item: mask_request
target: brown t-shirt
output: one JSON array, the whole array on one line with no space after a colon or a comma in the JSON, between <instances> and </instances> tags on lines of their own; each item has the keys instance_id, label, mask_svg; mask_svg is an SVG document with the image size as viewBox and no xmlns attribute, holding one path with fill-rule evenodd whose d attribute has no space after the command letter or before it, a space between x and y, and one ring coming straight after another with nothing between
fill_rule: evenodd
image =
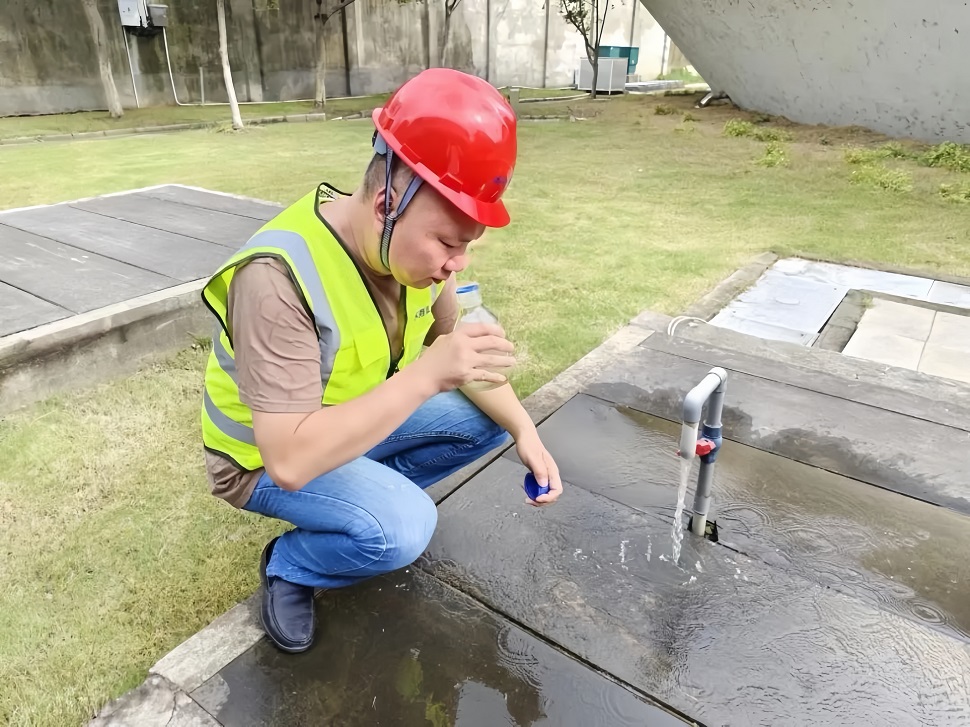
<instances>
[{"instance_id":1,"label":"brown t-shirt","mask_svg":"<svg viewBox=\"0 0 970 727\"><path fill-rule=\"evenodd\" d=\"M228 293L228 319L233 341L240 400L252 410L271 413L313 412L323 407L319 343L313 322L306 312L283 263L271 258L257 258L238 270L233 277ZM205 463L211 492L239 509L247 503L263 470L244 471L222 456L205 450ZM379 276L360 263L359 256L351 251L377 304L385 325L394 358L399 357L403 341L403 326L401 286L390 276ZM435 320L426 340L429 345L437 336L453 330L459 316L455 279L452 275L440 292L432 307Z\"/></svg>"}]
</instances>

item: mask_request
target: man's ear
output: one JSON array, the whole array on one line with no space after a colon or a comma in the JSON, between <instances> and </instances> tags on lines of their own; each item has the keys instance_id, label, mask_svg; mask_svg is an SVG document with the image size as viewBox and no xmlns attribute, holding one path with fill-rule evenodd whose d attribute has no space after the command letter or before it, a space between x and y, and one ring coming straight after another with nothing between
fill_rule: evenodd
<instances>
[{"instance_id":1,"label":"man's ear","mask_svg":"<svg viewBox=\"0 0 970 727\"><path fill-rule=\"evenodd\" d=\"M381 185L375 192L372 199L372 208L374 215L374 220L382 228L385 220L385 185ZM396 210L399 199L399 197L392 184L390 191L391 196L390 203L390 208L392 211Z\"/></svg>"}]
</instances>

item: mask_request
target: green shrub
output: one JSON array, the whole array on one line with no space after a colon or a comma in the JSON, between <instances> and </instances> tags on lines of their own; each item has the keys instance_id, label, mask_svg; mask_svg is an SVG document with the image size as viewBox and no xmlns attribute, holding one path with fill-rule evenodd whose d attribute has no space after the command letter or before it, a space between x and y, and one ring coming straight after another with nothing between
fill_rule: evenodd
<instances>
[{"instance_id":1,"label":"green shrub","mask_svg":"<svg viewBox=\"0 0 970 727\"><path fill-rule=\"evenodd\" d=\"M793 137L790 133L784 130L772 127L759 127L748 121L737 119L732 119L725 123L723 132L725 136L740 137L749 137L759 141L772 142L791 141Z\"/></svg>"},{"instance_id":2,"label":"green shrub","mask_svg":"<svg viewBox=\"0 0 970 727\"><path fill-rule=\"evenodd\" d=\"M910 192L913 187L911 175L899 170L894 170L878 165L864 165L852 172L851 181L857 184L864 184L876 188L894 192Z\"/></svg>"},{"instance_id":3,"label":"green shrub","mask_svg":"<svg viewBox=\"0 0 970 727\"><path fill-rule=\"evenodd\" d=\"M781 143L774 141L769 141L766 146L763 156L755 162L759 165L765 167L789 166L790 163L786 148Z\"/></svg>"},{"instance_id":4,"label":"green shrub","mask_svg":"<svg viewBox=\"0 0 970 727\"><path fill-rule=\"evenodd\" d=\"M919 158L920 163L932 167L939 167L970 174L970 146L957 144L952 142L945 142L930 149Z\"/></svg>"}]
</instances>

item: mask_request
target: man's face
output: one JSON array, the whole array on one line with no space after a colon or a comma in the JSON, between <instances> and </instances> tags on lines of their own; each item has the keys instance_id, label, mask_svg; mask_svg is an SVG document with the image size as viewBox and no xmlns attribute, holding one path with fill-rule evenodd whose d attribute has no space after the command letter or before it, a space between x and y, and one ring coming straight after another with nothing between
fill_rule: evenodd
<instances>
[{"instance_id":1,"label":"man's face","mask_svg":"<svg viewBox=\"0 0 970 727\"><path fill-rule=\"evenodd\" d=\"M430 186L426 184L421 186L394 227L389 254L391 273L398 282L414 288L425 288L436 282L442 282L453 274L464 269L468 263L468 245L483 235L484 226L473 220L449 203ZM378 230L383 228L378 220Z\"/></svg>"}]
</instances>

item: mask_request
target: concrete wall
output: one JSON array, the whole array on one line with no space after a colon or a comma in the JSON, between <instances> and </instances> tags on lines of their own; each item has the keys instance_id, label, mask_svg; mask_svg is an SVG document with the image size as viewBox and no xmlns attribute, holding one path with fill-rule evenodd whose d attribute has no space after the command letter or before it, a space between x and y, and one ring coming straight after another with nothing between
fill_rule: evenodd
<instances>
[{"instance_id":1,"label":"concrete wall","mask_svg":"<svg viewBox=\"0 0 970 727\"><path fill-rule=\"evenodd\" d=\"M785 116L798 122L864 126L888 134L925 140L970 142L970 95L966 91L966 76L970 54L970 5L962 0L688 0L642 0L650 13L660 22L705 80L743 107Z\"/></svg>"},{"instance_id":2,"label":"concrete wall","mask_svg":"<svg viewBox=\"0 0 970 727\"><path fill-rule=\"evenodd\" d=\"M584 52L581 37L560 17L558 0L463 0L452 15L446 47L439 47L444 23L444 0L357 0L344 13L333 16L325 29L328 96L361 95L388 91L429 65L447 65L480 75L496 85L567 86L573 83L574 73ZM90 31L78 0L0 0L0 115L69 111L105 108ZM206 101L227 101L219 64L215 0L169 0L167 37L174 84L169 77L163 36L142 37L127 34L128 50L119 17L117 0L98 0L105 25L114 78L124 107L135 107L135 89L141 106L200 102L204 90ZM230 57L237 96L242 102L307 99L313 96L317 53L313 15L317 10L316 0L279 0L279 9L268 9L266 0L226 0ZM603 36L603 44L640 46L640 77L653 78L659 72L664 32L636 0L614 0ZM134 74L129 71L129 53Z\"/></svg>"}]
</instances>

